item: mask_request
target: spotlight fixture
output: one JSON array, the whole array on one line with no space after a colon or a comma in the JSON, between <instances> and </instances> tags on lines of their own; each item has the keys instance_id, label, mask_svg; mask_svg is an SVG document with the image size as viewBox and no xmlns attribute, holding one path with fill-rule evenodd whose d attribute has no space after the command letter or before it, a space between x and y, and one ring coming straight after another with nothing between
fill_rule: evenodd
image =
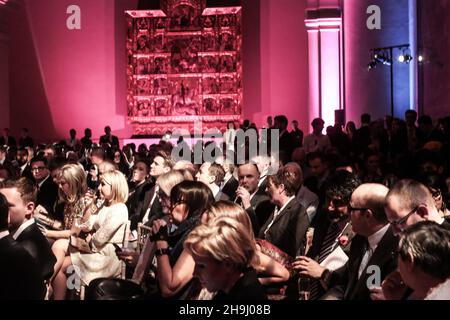
<instances>
[{"instance_id":1,"label":"spotlight fixture","mask_svg":"<svg viewBox=\"0 0 450 320\"><path fill-rule=\"evenodd\" d=\"M424 60L423 56L421 55L419 55L418 58L418 62L423 62Z\"/></svg>"},{"instance_id":2,"label":"spotlight fixture","mask_svg":"<svg viewBox=\"0 0 450 320\"><path fill-rule=\"evenodd\" d=\"M369 71L375 68L376 68L377 64L378 63L374 60L372 60L368 65L368 69Z\"/></svg>"},{"instance_id":3,"label":"spotlight fixture","mask_svg":"<svg viewBox=\"0 0 450 320\"><path fill-rule=\"evenodd\" d=\"M390 66L392 62L392 61L390 57L383 53L375 53L374 56L375 61L379 63Z\"/></svg>"},{"instance_id":4,"label":"spotlight fixture","mask_svg":"<svg viewBox=\"0 0 450 320\"><path fill-rule=\"evenodd\" d=\"M408 53L409 49L404 49L402 53L402 54L399 55L398 60L401 63L408 63L413 60L413 58L409 52Z\"/></svg>"},{"instance_id":5,"label":"spotlight fixture","mask_svg":"<svg viewBox=\"0 0 450 320\"><path fill-rule=\"evenodd\" d=\"M390 89L391 111L391 116L394 116L394 65L395 59L402 63L408 63L413 60L409 43L400 45L390 46L370 49L371 59L368 65L368 69L369 71L376 68L377 64L382 64L390 67ZM422 62L423 61L423 57L419 56L417 61ZM397 56L396 51L402 52Z\"/></svg>"}]
</instances>

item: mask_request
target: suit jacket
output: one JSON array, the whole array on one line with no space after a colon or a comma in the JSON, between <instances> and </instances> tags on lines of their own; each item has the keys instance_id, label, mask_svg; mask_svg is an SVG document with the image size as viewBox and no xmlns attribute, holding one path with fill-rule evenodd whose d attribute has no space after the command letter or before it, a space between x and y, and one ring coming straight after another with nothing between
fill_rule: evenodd
<instances>
[{"instance_id":1,"label":"suit jacket","mask_svg":"<svg viewBox=\"0 0 450 320\"><path fill-rule=\"evenodd\" d=\"M43 279L48 280L53 274L54 270L54 266L56 262L56 258L52 251L50 246L47 240L38 227L35 222L33 223L22 231L22 232L16 240L37 262Z\"/></svg>"},{"instance_id":2,"label":"suit jacket","mask_svg":"<svg viewBox=\"0 0 450 320\"><path fill-rule=\"evenodd\" d=\"M9 136L8 139L8 146L10 147L12 146L16 146L16 141L14 137ZM0 138L0 145L5 145L5 141L6 142L4 137L2 135Z\"/></svg>"},{"instance_id":3,"label":"suit jacket","mask_svg":"<svg viewBox=\"0 0 450 320\"><path fill-rule=\"evenodd\" d=\"M292 257L302 254L301 250L304 249L306 232L310 223L305 209L294 197L288 204L277 216L272 224L266 233L264 233L274 218L274 213L272 213L270 217L262 227L259 233L259 237L268 241Z\"/></svg>"},{"instance_id":4,"label":"suit jacket","mask_svg":"<svg viewBox=\"0 0 450 320\"><path fill-rule=\"evenodd\" d=\"M268 218L273 212L275 206L270 200L269 196L264 192L257 191L250 201L251 207L245 210L249 216L251 220L255 236L259 234L260 226L265 224Z\"/></svg>"},{"instance_id":5,"label":"suit jacket","mask_svg":"<svg viewBox=\"0 0 450 320\"><path fill-rule=\"evenodd\" d=\"M229 196L221 191L220 191L216 194L215 199L215 201L230 201L230 200Z\"/></svg>"},{"instance_id":6,"label":"suit jacket","mask_svg":"<svg viewBox=\"0 0 450 320\"><path fill-rule=\"evenodd\" d=\"M142 221L153 197L155 193L155 187L154 185L143 193L143 200L139 203L134 215L130 217L131 223L131 230L136 230L138 223ZM158 217L158 218L163 215L162 206L157 196L152 205L148 216L149 220L153 220L153 218Z\"/></svg>"},{"instance_id":7,"label":"suit jacket","mask_svg":"<svg viewBox=\"0 0 450 320\"><path fill-rule=\"evenodd\" d=\"M381 272L381 281L390 273L394 271L397 267L397 262L393 254L397 248L398 242L398 238L394 235L391 227L389 227L369 260L366 267L363 271L360 278L358 280L358 271L365 252L365 246L366 238L358 235L353 238L350 250L349 260L344 266L332 273L330 281L330 287L335 287L324 295L328 297L340 292L343 293L342 299L346 300L370 300L370 292L367 286L367 280L373 273L367 272L367 266L375 265L379 267Z\"/></svg>"},{"instance_id":8,"label":"suit jacket","mask_svg":"<svg viewBox=\"0 0 450 320\"><path fill-rule=\"evenodd\" d=\"M58 199L58 186L53 180L50 175L41 186L37 193L37 198L36 205L40 205L44 207L47 211L50 217L59 221L63 221L63 216L59 216L55 215L55 205Z\"/></svg>"},{"instance_id":9,"label":"suit jacket","mask_svg":"<svg viewBox=\"0 0 450 320\"><path fill-rule=\"evenodd\" d=\"M32 181L34 181L34 178L32 173L30 164L27 164L27 165L24 169L21 174L21 177L25 177L31 180ZM20 171L20 166L19 169Z\"/></svg>"},{"instance_id":10,"label":"suit jacket","mask_svg":"<svg viewBox=\"0 0 450 320\"><path fill-rule=\"evenodd\" d=\"M235 177L233 176L232 176L223 187L221 190L224 193L229 196L230 200L233 201L235 200L236 196L236 191L239 185L239 184Z\"/></svg>"},{"instance_id":11,"label":"suit jacket","mask_svg":"<svg viewBox=\"0 0 450 320\"><path fill-rule=\"evenodd\" d=\"M146 194L150 192L154 185L147 181L131 190L129 197L126 203L128 209L129 217L131 221L131 225L130 226L131 230L136 230L138 222L140 222L141 211L143 210L143 204ZM148 202L147 205L148 207Z\"/></svg>"},{"instance_id":12,"label":"suit jacket","mask_svg":"<svg viewBox=\"0 0 450 320\"><path fill-rule=\"evenodd\" d=\"M117 136L112 135L110 136L111 140L105 135L102 135L99 141L100 145L104 143L108 143L113 147L119 148L119 140Z\"/></svg>"},{"instance_id":13,"label":"suit jacket","mask_svg":"<svg viewBox=\"0 0 450 320\"><path fill-rule=\"evenodd\" d=\"M5 300L35 300L44 298L46 291L43 279L39 270L37 263L25 249L21 246L9 235L0 240L0 297L0 301Z\"/></svg>"}]
</instances>

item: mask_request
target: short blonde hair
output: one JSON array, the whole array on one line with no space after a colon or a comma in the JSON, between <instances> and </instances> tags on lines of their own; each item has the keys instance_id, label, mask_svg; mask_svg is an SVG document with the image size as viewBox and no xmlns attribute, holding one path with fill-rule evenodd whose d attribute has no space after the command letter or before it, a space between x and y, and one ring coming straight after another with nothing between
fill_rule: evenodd
<instances>
[{"instance_id":1,"label":"short blonde hair","mask_svg":"<svg viewBox=\"0 0 450 320\"><path fill-rule=\"evenodd\" d=\"M208 217L209 221L213 220L220 217L226 217L231 218L241 223L255 241L254 236L252 224L247 212L240 206L235 203L227 201L219 201L214 203L208 211Z\"/></svg>"},{"instance_id":2,"label":"short blonde hair","mask_svg":"<svg viewBox=\"0 0 450 320\"><path fill-rule=\"evenodd\" d=\"M109 171L104 173L101 177L101 181L111 186L111 195L112 193L111 202L114 203L125 203L128 198L129 190L127 182L125 177L122 172L116 170L112 170L114 171Z\"/></svg>"},{"instance_id":3,"label":"short blonde hair","mask_svg":"<svg viewBox=\"0 0 450 320\"><path fill-rule=\"evenodd\" d=\"M255 257L256 247L255 243L249 233L242 224L235 219L228 217L222 217L218 216L207 224L201 225L194 229L187 238L184 243L184 247L195 257L208 258L212 259L218 263L228 263L232 265L235 270L242 271L251 266Z\"/></svg>"},{"instance_id":4,"label":"short blonde hair","mask_svg":"<svg viewBox=\"0 0 450 320\"><path fill-rule=\"evenodd\" d=\"M67 164L62 166L61 170L57 176L58 181L64 180L68 183L70 191L70 195L65 195L63 191L59 188L59 196L61 200L66 202L72 204L76 202L86 194L87 190L87 185L86 174L84 170L77 164Z\"/></svg>"},{"instance_id":5,"label":"short blonde hair","mask_svg":"<svg viewBox=\"0 0 450 320\"><path fill-rule=\"evenodd\" d=\"M184 176L180 171L176 170L172 170L159 176L156 181L161 191L162 190L165 194L165 195L169 197L171 191L174 186L185 180L186 180Z\"/></svg>"}]
</instances>

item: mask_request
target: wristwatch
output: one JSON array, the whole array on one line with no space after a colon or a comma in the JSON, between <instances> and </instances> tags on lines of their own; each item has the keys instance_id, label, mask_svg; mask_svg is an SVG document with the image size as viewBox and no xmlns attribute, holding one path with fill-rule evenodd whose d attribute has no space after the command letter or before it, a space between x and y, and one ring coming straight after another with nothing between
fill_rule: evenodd
<instances>
[{"instance_id":1,"label":"wristwatch","mask_svg":"<svg viewBox=\"0 0 450 320\"><path fill-rule=\"evenodd\" d=\"M168 255L170 252L169 248L165 248L163 249L158 249L155 251L155 255L158 257L164 255Z\"/></svg>"}]
</instances>

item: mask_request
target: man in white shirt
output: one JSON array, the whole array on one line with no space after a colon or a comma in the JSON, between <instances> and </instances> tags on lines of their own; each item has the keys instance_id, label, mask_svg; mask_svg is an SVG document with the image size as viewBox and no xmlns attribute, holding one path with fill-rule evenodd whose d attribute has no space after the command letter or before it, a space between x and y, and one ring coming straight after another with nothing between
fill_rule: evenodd
<instances>
[{"instance_id":1,"label":"man in white shirt","mask_svg":"<svg viewBox=\"0 0 450 320\"><path fill-rule=\"evenodd\" d=\"M303 145L307 154L311 152L325 152L331 147L331 143L327 135L324 135L322 132L324 128L324 122L321 118L317 118L312 121L311 125L313 129L313 132L305 137Z\"/></svg>"},{"instance_id":2,"label":"man in white shirt","mask_svg":"<svg viewBox=\"0 0 450 320\"><path fill-rule=\"evenodd\" d=\"M13 238L21 244L39 264L41 271L42 278L48 281L53 274L53 270L56 259L47 240L37 226L33 217L34 213L36 198L36 188L31 181L25 178L14 181L8 181L0 191L7 199L9 206L9 213L10 219L8 228Z\"/></svg>"},{"instance_id":3,"label":"man in white shirt","mask_svg":"<svg viewBox=\"0 0 450 320\"><path fill-rule=\"evenodd\" d=\"M396 268L396 261L393 257L393 253L396 249L398 241L389 225L384 209L384 201L389 189L380 184L368 183L360 186L353 192L348 210L349 210L352 228L357 235L353 238L349 255L349 259L343 267L331 273L329 281L331 289L325 294L324 299L363 300L370 300L370 294L372 289L381 287L381 283L375 283L376 278L382 280ZM377 272L377 277L373 277L374 272Z\"/></svg>"}]
</instances>

